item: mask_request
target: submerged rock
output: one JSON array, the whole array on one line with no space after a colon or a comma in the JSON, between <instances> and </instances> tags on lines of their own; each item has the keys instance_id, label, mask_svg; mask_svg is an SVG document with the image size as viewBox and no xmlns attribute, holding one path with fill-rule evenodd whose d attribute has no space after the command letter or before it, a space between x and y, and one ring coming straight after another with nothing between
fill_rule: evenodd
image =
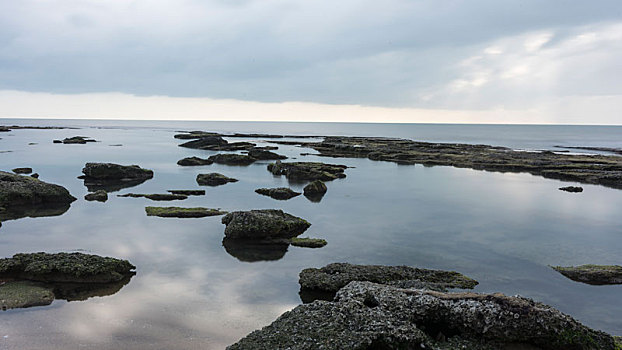
<instances>
[{"instance_id":1,"label":"submerged rock","mask_svg":"<svg viewBox=\"0 0 622 350\"><path fill-rule=\"evenodd\" d=\"M81 171L85 174L79 178L84 179L84 183L88 190L92 192L99 190L104 190L108 192L113 192L121 189L135 186L153 178L153 171L148 169L144 169L136 165L121 165L110 163L86 163L85 167Z\"/></svg>"},{"instance_id":2,"label":"submerged rock","mask_svg":"<svg viewBox=\"0 0 622 350\"><path fill-rule=\"evenodd\" d=\"M290 188L281 187L279 188L264 188L256 189L255 192L262 195L265 195L278 200L287 200L297 196L301 194L290 189Z\"/></svg>"},{"instance_id":3,"label":"submerged rock","mask_svg":"<svg viewBox=\"0 0 622 350\"><path fill-rule=\"evenodd\" d=\"M90 201L95 201L106 202L108 198L107 192L103 190L99 190L92 193L85 195L85 200Z\"/></svg>"},{"instance_id":4,"label":"submerged rock","mask_svg":"<svg viewBox=\"0 0 622 350\"><path fill-rule=\"evenodd\" d=\"M566 187L562 187L558 189L563 191L575 193L583 192L583 188L582 187L572 186L568 186Z\"/></svg>"},{"instance_id":5,"label":"submerged rock","mask_svg":"<svg viewBox=\"0 0 622 350\"><path fill-rule=\"evenodd\" d=\"M318 248L323 247L327 244L326 240L322 239L314 238L301 238L295 237L290 239L290 244L294 246L312 248Z\"/></svg>"},{"instance_id":6,"label":"submerged rock","mask_svg":"<svg viewBox=\"0 0 622 350\"><path fill-rule=\"evenodd\" d=\"M246 262L269 261L273 261L281 259L287 252L289 245L286 240L274 240L270 239L266 240L258 239L240 239L225 237L222 242L223 246L227 253L241 261Z\"/></svg>"},{"instance_id":7,"label":"submerged rock","mask_svg":"<svg viewBox=\"0 0 622 350\"><path fill-rule=\"evenodd\" d=\"M198 174L196 178L197 183L200 185L214 186L223 185L230 182L236 182L239 180L232 178L230 178L222 174L218 173L211 173L207 174Z\"/></svg>"},{"instance_id":8,"label":"submerged rock","mask_svg":"<svg viewBox=\"0 0 622 350\"><path fill-rule=\"evenodd\" d=\"M319 180L315 180L304 187L303 191L305 197L307 197L310 201L315 202L319 202L327 192L327 187L323 181Z\"/></svg>"},{"instance_id":9,"label":"submerged rock","mask_svg":"<svg viewBox=\"0 0 622 350\"><path fill-rule=\"evenodd\" d=\"M227 214L227 211L222 211L218 209L214 209L201 207L188 208L178 207L146 207L145 209L147 216L154 216L170 218L170 217L181 218L198 218L202 217L215 216Z\"/></svg>"},{"instance_id":10,"label":"submerged rock","mask_svg":"<svg viewBox=\"0 0 622 350\"><path fill-rule=\"evenodd\" d=\"M225 232L225 236L231 238L266 239L293 238L304 232L311 224L303 219L284 212L282 210L268 209L263 210L239 211L229 213L222 218L222 223L226 225Z\"/></svg>"},{"instance_id":11,"label":"submerged rock","mask_svg":"<svg viewBox=\"0 0 622 350\"><path fill-rule=\"evenodd\" d=\"M163 201L180 200L184 200L188 198L186 195L174 194L144 194L129 193L121 195L117 195L117 197L126 197L139 198L141 197L156 201Z\"/></svg>"},{"instance_id":12,"label":"submerged rock","mask_svg":"<svg viewBox=\"0 0 622 350\"><path fill-rule=\"evenodd\" d=\"M264 149L252 148L248 153L249 156L259 160L280 160L287 159L287 157Z\"/></svg>"},{"instance_id":13,"label":"submerged rock","mask_svg":"<svg viewBox=\"0 0 622 350\"><path fill-rule=\"evenodd\" d=\"M15 168L11 170L16 174L31 174L33 171L33 169L28 167L23 167L19 168Z\"/></svg>"},{"instance_id":14,"label":"submerged rock","mask_svg":"<svg viewBox=\"0 0 622 350\"><path fill-rule=\"evenodd\" d=\"M406 288L430 289L444 291L450 288L456 288L471 289L476 286L478 282L454 271L433 270L416 268L407 266L358 265L343 263L333 263L319 269L313 268L304 269L300 274L299 282L302 289L315 290L330 292L335 292L352 281L366 281Z\"/></svg>"},{"instance_id":15,"label":"submerged rock","mask_svg":"<svg viewBox=\"0 0 622 350\"><path fill-rule=\"evenodd\" d=\"M0 279L12 279L51 282L98 283L106 283L120 281L125 277L134 274L135 267L126 260L79 253L61 253L51 254L40 252L28 254L17 254L10 258L0 259Z\"/></svg>"},{"instance_id":16,"label":"submerged rock","mask_svg":"<svg viewBox=\"0 0 622 350\"><path fill-rule=\"evenodd\" d=\"M184 158L178 161L177 164L181 166L195 166L210 165L214 162L208 159L205 159L193 156L194 157L190 157Z\"/></svg>"},{"instance_id":17,"label":"submerged rock","mask_svg":"<svg viewBox=\"0 0 622 350\"><path fill-rule=\"evenodd\" d=\"M206 191L204 190L167 190L167 192L169 192L173 194L184 195L188 196L195 195L205 195Z\"/></svg>"},{"instance_id":18,"label":"submerged rock","mask_svg":"<svg viewBox=\"0 0 622 350\"><path fill-rule=\"evenodd\" d=\"M571 280L588 284L599 285L622 284L622 266L614 265L591 265L586 265L565 267L559 266L551 267Z\"/></svg>"},{"instance_id":19,"label":"submerged rock","mask_svg":"<svg viewBox=\"0 0 622 350\"><path fill-rule=\"evenodd\" d=\"M218 164L235 165L249 165L255 162L256 159L247 155L235 154L217 154L209 157L208 160Z\"/></svg>"},{"instance_id":20,"label":"submerged rock","mask_svg":"<svg viewBox=\"0 0 622 350\"><path fill-rule=\"evenodd\" d=\"M317 180L328 181L340 178L345 178L344 170L348 167L344 165L328 164L316 162L301 162L285 163L278 161L276 163L272 163L267 166L268 171L275 175L285 175L288 179L295 180Z\"/></svg>"},{"instance_id":21,"label":"submerged rock","mask_svg":"<svg viewBox=\"0 0 622 350\"><path fill-rule=\"evenodd\" d=\"M333 302L319 301L299 306L285 313L270 325L252 333L227 349L231 350L256 349L336 349L442 349L446 350L469 349L502 349L507 344L527 344L545 349L604 350L615 350L616 346L612 337L608 334L590 329L572 318L549 306L521 297L510 297L499 294L447 293L425 290L402 289L391 286L355 281L340 290Z\"/></svg>"}]
</instances>

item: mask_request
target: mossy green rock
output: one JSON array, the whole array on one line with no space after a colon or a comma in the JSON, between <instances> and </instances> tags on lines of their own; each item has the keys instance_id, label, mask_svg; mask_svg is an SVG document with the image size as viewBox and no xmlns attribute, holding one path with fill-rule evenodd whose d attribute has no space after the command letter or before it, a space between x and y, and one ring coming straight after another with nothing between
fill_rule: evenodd
<instances>
[{"instance_id":1,"label":"mossy green rock","mask_svg":"<svg viewBox=\"0 0 622 350\"><path fill-rule=\"evenodd\" d=\"M571 280L588 284L599 285L622 284L622 266L614 265L591 265L586 265L565 267L559 266L551 267Z\"/></svg>"},{"instance_id":2,"label":"mossy green rock","mask_svg":"<svg viewBox=\"0 0 622 350\"><path fill-rule=\"evenodd\" d=\"M310 200L314 202L319 202L327 191L327 186L323 181L319 180L315 180L304 187L303 191L305 196Z\"/></svg>"},{"instance_id":3,"label":"mossy green rock","mask_svg":"<svg viewBox=\"0 0 622 350\"><path fill-rule=\"evenodd\" d=\"M211 173L207 174L197 174L196 180L199 185L216 186L223 185L232 182L237 182L238 180L234 178L231 178L219 173Z\"/></svg>"},{"instance_id":4,"label":"mossy green rock","mask_svg":"<svg viewBox=\"0 0 622 350\"><path fill-rule=\"evenodd\" d=\"M52 254L40 252L27 254L17 254L10 258L0 259L0 279L9 278L15 279L48 282L104 283L120 281L125 277L134 273L135 266L125 260L80 253L60 253Z\"/></svg>"},{"instance_id":5,"label":"mossy green rock","mask_svg":"<svg viewBox=\"0 0 622 350\"><path fill-rule=\"evenodd\" d=\"M226 211L222 211L218 209L214 209L201 207L188 208L178 207L146 207L145 210L148 216L168 217L183 218L198 218L203 217L223 215L227 213Z\"/></svg>"},{"instance_id":6,"label":"mossy green rock","mask_svg":"<svg viewBox=\"0 0 622 350\"><path fill-rule=\"evenodd\" d=\"M312 248L318 248L323 247L327 245L327 241L323 239L313 238L301 238L295 237L290 240L290 244L294 246Z\"/></svg>"},{"instance_id":7,"label":"mossy green rock","mask_svg":"<svg viewBox=\"0 0 622 350\"><path fill-rule=\"evenodd\" d=\"M28 281L11 281L0 285L0 308L4 309L24 308L36 306L50 305L55 298L51 287L39 283Z\"/></svg>"},{"instance_id":8,"label":"mossy green rock","mask_svg":"<svg viewBox=\"0 0 622 350\"><path fill-rule=\"evenodd\" d=\"M229 213L222 218L222 223L226 225L225 232L225 236L229 238L265 239L270 238L276 239L281 238L290 238L298 236L306 230L311 224L303 219L284 212L281 210L268 209L264 210L238 211Z\"/></svg>"}]
</instances>

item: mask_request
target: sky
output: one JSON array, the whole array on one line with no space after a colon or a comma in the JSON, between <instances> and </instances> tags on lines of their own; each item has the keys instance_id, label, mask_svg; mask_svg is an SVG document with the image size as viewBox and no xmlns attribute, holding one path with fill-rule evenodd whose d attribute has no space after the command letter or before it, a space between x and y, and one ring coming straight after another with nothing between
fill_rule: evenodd
<instances>
[{"instance_id":1,"label":"sky","mask_svg":"<svg viewBox=\"0 0 622 350\"><path fill-rule=\"evenodd\" d=\"M216 120L262 120L391 122L578 124L622 124L622 1L439 0L331 1L263 0L0 0L0 117Z\"/></svg>"}]
</instances>

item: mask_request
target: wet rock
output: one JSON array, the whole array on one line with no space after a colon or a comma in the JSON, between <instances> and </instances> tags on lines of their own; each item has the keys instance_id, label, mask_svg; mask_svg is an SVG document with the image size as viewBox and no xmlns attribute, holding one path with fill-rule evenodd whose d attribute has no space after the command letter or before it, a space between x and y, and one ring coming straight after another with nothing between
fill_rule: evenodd
<instances>
[{"instance_id":1,"label":"wet rock","mask_svg":"<svg viewBox=\"0 0 622 350\"><path fill-rule=\"evenodd\" d=\"M454 271L433 270L402 266L362 265L356 265L345 263L333 263L319 269L313 268L304 269L300 274L299 282L302 289L315 290L330 292L335 292L352 281L366 281L404 288L423 288L443 291L449 288L457 288L470 289L476 286L478 282Z\"/></svg>"},{"instance_id":2,"label":"wet rock","mask_svg":"<svg viewBox=\"0 0 622 350\"><path fill-rule=\"evenodd\" d=\"M20 168L16 168L12 169L13 172L17 174L31 174L33 171L33 169L28 167L22 167Z\"/></svg>"},{"instance_id":3,"label":"wet rock","mask_svg":"<svg viewBox=\"0 0 622 350\"><path fill-rule=\"evenodd\" d=\"M323 197L327 191L327 187L323 181L319 180L315 180L304 187L303 191L305 196L310 200L314 202L319 202Z\"/></svg>"},{"instance_id":4,"label":"wet rock","mask_svg":"<svg viewBox=\"0 0 622 350\"><path fill-rule=\"evenodd\" d=\"M318 248L323 247L327 244L326 240L322 239L314 238L301 238L295 237L290 239L290 244L294 246L301 247L314 248Z\"/></svg>"},{"instance_id":5,"label":"wet rock","mask_svg":"<svg viewBox=\"0 0 622 350\"><path fill-rule=\"evenodd\" d=\"M28 176L22 176L6 172L0 171L0 209L0 220L3 221L28 216L34 217L39 216L59 215L65 212L69 207L70 203L76 200L64 187L57 185L44 182Z\"/></svg>"},{"instance_id":6,"label":"wet rock","mask_svg":"<svg viewBox=\"0 0 622 350\"><path fill-rule=\"evenodd\" d=\"M190 196L192 195L196 196L201 195L205 195L206 191L204 190L170 190L166 191L169 192L173 194Z\"/></svg>"},{"instance_id":7,"label":"wet rock","mask_svg":"<svg viewBox=\"0 0 622 350\"><path fill-rule=\"evenodd\" d=\"M238 239L225 237L222 243L227 253L241 261L246 262L269 261L273 261L281 259L287 252L289 244L284 240L274 240L270 239L266 240L258 239Z\"/></svg>"},{"instance_id":8,"label":"wet rock","mask_svg":"<svg viewBox=\"0 0 622 350\"><path fill-rule=\"evenodd\" d=\"M174 194L144 194L129 193L121 195L117 195L117 197L122 197L141 198L141 197L156 201L163 201L180 200L184 200L188 198L186 195Z\"/></svg>"},{"instance_id":9,"label":"wet rock","mask_svg":"<svg viewBox=\"0 0 622 350\"><path fill-rule=\"evenodd\" d=\"M222 218L222 223L226 225L225 232L225 236L231 238L260 239L269 239L290 238L298 236L306 230L311 224L303 219L284 212L282 210L268 209L263 210L239 211L229 213Z\"/></svg>"},{"instance_id":10,"label":"wet rock","mask_svg":"<svg viewBox=\"0 0 622 350\"><path fill-rule=\"evenodd\" d=\"M37 173L34 173L29 176L36 179L37 179L41 176Z\"/></svg>"},{"instance_id":11,"label":"wet rock","mask_svg":"<svg viewBox=\"0 0 622 350\"><path fill-rule=\"evenodd\" d=\"M51 254L40 252L28 254L17 254L10 258L0 259L0 279L11 279L50 282L93 283L106 283L120 281L125 277L134 274L135 267L126 260L79 253L61 253Z\"/></svg>"},{"instance_id":12,"label":"wet rock","mask_svg":"<svg viewBox=\"0 0 622 350\"><path fill-rule=\"evenodd\" d=\"M218 164L233 165L249 165L255 162L256 159L247 155L235 154L217 154L209 157L208 160Z\"/></svg>"},{"instance_id":13,"label":"wet rock","mask_svg":"<svg viewBox=\"0 0 622 350\"><path fill-rule=\"evenodd\" d=\"M285 163L278 161L276 163L272 163L267 166L268 171L275 175L285 175L288 179L295 180L317 180L328 181L340 178L345 178L344 170L348 167L344 165L328 164L316 162L301 162Z\"/></svg>"},{"instance_id":14,"label":"wet rock","mask_svg":"<svg viewBox=\"0 0 622 350\"><path fill-rule=\"evenodd\" d=\"M98 190L104 190L107 192L113 192L121 189L135 186L144 182L153 177L153 171L148 169L144 169L136 165L121 165L110 163L86 163L85 167L81 171L85 174L79 178L84 179L84 184L91 193Z\"/></svg>"},{"instance_id":15,"label":"wet rock","mask_svg":"<svg viewBox=\"0 0 622 350\"><path fill-rule=\"evenodd\" d=\"M264 188L256 189L255 192L262 195L265 195L278 200L287 200L297 196L301 194L290 189L290 188L281 187L279 188Z\"/></svg>"},{"instance_id":16,"label":"wet rock","mask_svg":"<svg viewBox=\"0 0 622 350\"><path fill-rule=\"evenodd\" d=\"M583 192L583 188L581 187L572 186L568 186L566 187L562 187L558 189L567 192L576 193Z\"/></svg>"},{"instance_id":17,"label":"wet rock","mask_svg":"<svg viewBox=\"0 0 622 350\"><path fill-rule=\"evenodd\" d=\"M204 159L197 157L191 157L183 158L176 163L181 166L195 166L210 165L214 162L208 159Z\"/></svg>"},{"instance_id":18,"label":"wet rock","mask_svg":"<svg viewBox=\"0 0 622 350\"><path fill-rule=\"evenodd\" d=\"M591 265L586 265L565 267L559 266L551 267L571 280L593 285L599 285L622 284L622 266L614 265Z\"/></svg>"},{"instance_id":19,"label":"wet rock","mask_svg":"<svg viewBox=\"0 0 622 350\"><path fill-rule=\"evenodd\" d=\"M253 148L248 153L249 156L259 160L280 160L287 159L287 157L286 156L275 153L268 150Z\"/></svg>"},{"instance_id":20,"label":"wet rock","mask_svg":"<svg viewBox=\"0 0 622 350\"><path fill-rule=\"evenodd\" d=\"M85 144L91 142L95 142L97 141L88 137L78 136L74 136L76 137L72 137L66 138L62 140L53 140L53 143L74 144Z\"/></svg>"},{"instance_id":21,"label":"wet rock","mask_svg":"<svg viewBox=\"0 0 622 350\"><path fill-rule=\"evenodd\" d=\"M202 217L215 216L227 214L227 211L222 211L218 209L214 209L201 207L188 208L178 207L146 207L145 209L147 216L169 217L180 218L198 218Z\"/></svg>"},{"instance_id":22,"label":"wet rock","mask_svg":"<svg viewBox=\"0 0 622 350\"><path fill-rule=\"evenodd\" d=\"M216 186L225 184L231 182L236 182L239 180L232 178L230 178L222 174L218 173L210 173L208 174L198 174L196 180L199 185Z\"/></svg>"},{"instance_id":23,"label":"wet rock","mask_svg":"<svg viewBox=\"0 0 622 350\"><path fill-rule=\"evenodd\" d=\"M99 190L92 193L85 195L85 200L90 201L95 201L106 202L108 198L107 192L103 190Z\"/></svg>"},{"instance_id":24,"label":"wet rock","mask_svg":"<svg viewBox=\"0 0 622 350\"><path fill-rule=\"evenodd\" d=\"M11 281L0 285L0 307L3 310L18 308L25 308L37 306L43 306L51 304L54 299L54 294L51 288L43 284L29 281Z\"/></svg>"},{"instance_id":25,"label":"wet rock","mask_svg":"<svg viewBox=\"0 0 622 350\"><path fill-rule=\"evenodd\" d=\"M501 294L445 293L435 291L402 289L396 287L365 282L352 282L339 291L333 302L319 301L299 306L281 316L270 325L252 333L227 349L231 350L254 349L367 349L443 349L447 350L468 349L502 349L508 344L524 344L552 350L572 349L579 350L616 349L614 339L608 334L590 329L572 318L549 306L521 297L509 297Z\"/></svg>"}]
</instances>

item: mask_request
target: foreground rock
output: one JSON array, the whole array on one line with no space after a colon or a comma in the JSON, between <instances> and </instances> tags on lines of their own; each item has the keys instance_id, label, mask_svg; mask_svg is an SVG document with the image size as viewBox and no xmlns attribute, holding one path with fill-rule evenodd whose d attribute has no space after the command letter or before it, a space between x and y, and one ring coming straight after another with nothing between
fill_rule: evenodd
<instances>
[{"instance_id":1,"label":"foreground rock","mask_svg":"<svg viewBox=\"0 0 622 350\"><path fill-rule=\"evenodd\" d=\"M23 167L19 168L15 168L11 170L16 174L31 174L33 171L33 169L28 167Z\"/></svg>"},{"instance_id":2,"label":"foreground rock","mask_svg":"<svg viewBox=\"0 0 622 350\"><path fill-rule=\"evenodd\" d=\"M614 265L583 265L579 266L562 267L560 266L551 267L571 280L588 284L597 285L601 285L622 284L622 266Z\"/></svg>"},{"instance_id":3,"label":"foreground rock","mask_svg":"<svg viewBox=\"0 0 622 350\"><path fill-rule=\"evenodd\" d=\"M376 349L502 349L508 344L523 344L535 346L543 349L612 350L617 348L611 335L590 329L572 318L549 306L522 297L510 297L499 294L445 293L433 291L404 289L367 282L352 282L338 292L334 302L318 301L300 306L282 315L270 325L252 333L227 349L231 350L254 349L363 349L367 350Z\"/></svg>"},{"instance_id":4,"label":"foreground rock","mask_svg":"<svg viewBox=\"0 0 622 350\"><path fill-rule=\"evenodd\" d=\"M6 172L0 171L0 221L15 219L28 216L32 217L43 216L59 215L65 212L69 207L70 203L76 200L64 187L57 185L44 182L28 176L22 176Z\"/></svg>"},{"instance_id":5,"label":"foreground rock","mask_svg":"<svg viewBox=\"0 0 622 350\"><path fill-rule=\"evenodd\" d=\"M141 198L141 197L156 201L163 201L180 200L184 200L188 198L188 196L179 194L144 194L129 193L121 195L117 195L117 197L124 197Z\"/></svg>"},{"instance_id":6,"label":"foreground rock","mask_svg":"<svg viewBox=\"0 0 622 350\"><path fill-rule=\"evenodd\" d=\"M275 175L285 175L287 179L296 180L317 180L328 181L340 178L345 178L344 170L348 167L344 165L328 164L316 162L301 162L285 163L278 161L276 163L272 163L267 166L268 171Z\"/></svg>"},{"instance_id":7,"label":"foreground rock","mask_svg":"<svg viewBox=\"0 0 622 350\"><path fill-rule=\"evenodd\" d=\"M79 253L62 253L50 254L41 252L29 254L17 254L10 258L0 259L0 279L10 279L49 282L98 283L107 283L120 281L127 276L133 275L135 267L126 260L121 260L113 258Z\"/></svg>"},{"instance_id":8,"label":"foreground rock","mask_svg":"<svg viewBox=\"0 0 622 350\"><path fill-rule=\"evenodd\" d=\"M581 187L572 186L568 186L566 187L562 187L558 189L560 190L573 193L578 193L583 192L583 188Z\"/></svg>"},{"instance_id":9,"label":"foreground rock","mask_svg":"<svg viewBox=\"0 0 622 350\"><path fill-rule=\"evenodd\" d=\"M279 239L296 237L305 231L311 224L303 219L284 212L281 210L268 209L264 210L238 211L229 213L222 218L222 223L226 225L225 232L225 237L237 239L239 238L250 239Z\"/></svg>"},{"instance_id":10,"label":"foreground rock","mask_svg":"<svg viewBox=\"0 0 622 350\"><path fill-rule=\"evenodd\" d=\"M82 170L83 174L80 178L84 179L84 183L88 190L92 192L100 189L109 192L117 191L121 189L135 186L153 178L153 171L148 169L144 169L136 165L129 165L129 166L110 163L87 163Z\"/></svg>"},{"instance_id":11,"label":"foreground rock","mask_svg":"<svg viewBox=\"0 0 622 350\"><path fill-rule=\"evenodd\" d=\"M96 201L105 202L108 200L108 196L106 191L103 190L99 190L92 193L85 195L85 200L90 201Z\"/></svg>"},{"instance_id":12,"label":"foreground rock","mask_svg":"<svg viewBox=\"0 0 622 350\"><path fill-rule=\"evenodd\" d=\"M295 237L290 239L290 244L293 246L311 248L318 248L326 246L327 244L326 240L322 239L314 238L303 238Z\"/></svg>"},{"instance_id":13,"label":"foreground rock","mask_svg":"<svg viewBox=\"0 0 622 350\"><path fill-rule=\"evenodd\" d=\"M319 202L327 192L327 187L323 181L319 180L315 180L304 187L303 192L305 197L306 197L313 202Z\"/></svg>"},{"instance_id":14,"label":"foreground rock","mask_svg":"<svg viewBox=\"0 0 622 350\"><path fill-rule=\"evenodd\" d=\"M195 166L210 165L214 162L208 159L204 159L197 157L189 157L181 159L177 163L178 165L183 166Z\"/></svg>"},{"instance_id":15,"label":"foreground rock","mask_svg":"<svg viewBox=\"0 0 622 350\"><path fill-rule=\"evenodd\" d=\"M344 263L333 263L319 269L313 268L304 269L300 274L299 282L302 290L314 290L334 293L352 281L365 281L389 285L404 288L430 289L440 291L445 291L450 288L472 289L479 283L457 272L449 271L423 269L405 266L359 265Z\"/></svg>"},{"instance_id":16,"label":"foreground rock","mask_svg":"<svg viewBox=\"0 0 622 350\"><path fill-rule=\"evenodd\" d=\"M275 199L280 200L287 200L297 196L301 194L300 192L295 192L289 188L281 187L279 188L264 188L256 189L255 192L262 195L268 196Z\"/></svg>"},{"instance_id":17,"label":"foreground rock","mask_svg":"<svg viewBox=\"0 0 622 350\"><path fill-rule=\"evenodd\" d=\"M223 185L232 182L237 182L237 179L231 178L219 173L210 173L208 174L197 174L196 180L199 185L216 186Z\"/></svg>"},{"instance_id":18,"label":"foreground rock","mask_svg":"<svg viewBox=\"0 0 622 350\"><path fill-rule=\"evenodd\" d=\"M169 218L173 217L176 218L198 218L202 217L215 216L227 214L227 211L222 211L218 209L214 209L201 207L188 208L180 207L146 207L145 209L147 216L155 216Z\"/></svg>"},{"instance_id":19,"label":"foreground rock","mask_svg":"<svg viewBox=\"0 0 622 350\"><path fill-rule=\"evenodd\" d=\"M249 165L255 162L256 159L247 155L235 154L217 154L209 157L208 160L218 164L233 165Z\"/></svg>"},{"instance_id":20,"label":"foreground rock","mask_svg":"<svg viewBox=\"0 0 622 350\"><path fill-rule=\"evenodd\" d=\"M249 156L254 158L258 160L280 160L287 159L287 157L264 149L252 148L248 153Z\"/></svg>"}]
</instances>

